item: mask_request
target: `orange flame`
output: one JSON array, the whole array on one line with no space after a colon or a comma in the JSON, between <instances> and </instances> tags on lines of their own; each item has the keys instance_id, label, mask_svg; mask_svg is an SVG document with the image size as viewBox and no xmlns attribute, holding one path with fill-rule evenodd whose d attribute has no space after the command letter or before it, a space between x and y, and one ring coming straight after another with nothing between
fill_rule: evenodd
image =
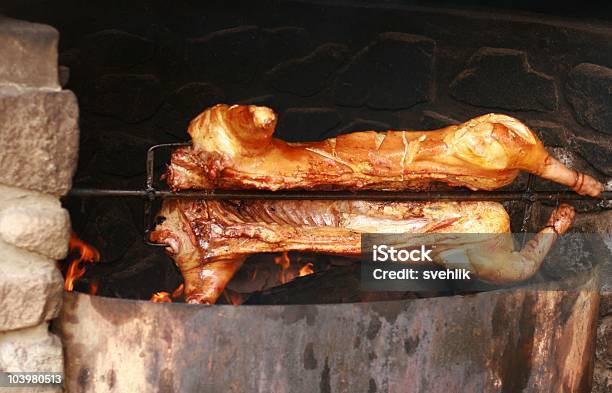
<instances>
[{"instance_id":1,"label":"orange flame","mask_svg":"<svg viewBox=\"0 0 612 393\"><path fill-rule=\"evenodd\" d=\"M290 281L294 278L290 276L286 270L290 267L291 261L287 252L283 252L281 255L274 257L274 263L280 266L279 279L282 284L284 284L289 281Z\"/></svg>"},{"instance_id":2,"label":"orange flame","mask_svg":"<svg viewBox=\"0 0 612 393\"><path fill-rule=\"evenodd\" d=\"M287 252L281 253L281 255L274 257L275 264L280 267L279 277L279 281L284 284L294 279L299 276L300 277L308 275L314 273L314 264L310 262L302 262L300 257L298 256L295 262L302 267L298 268L294 267L290 269L292 262Z\"/></svg>"},{"instance_id":3,"label":"orange flame","mask_svg":"<svg viewBox=\"0 0 612 393\"><path fill-rule=\"evenodd\" d=\"M301 267L299 271L299 275L300 277L312 274L314 273L313 264L314 263L308 262L306 264Z\"/></svg>"},{"instance_id":4,"label":"orange flame","mask_svg":"<svg viewBox=\"0 0 612 393\"><path fill-rule=\"evenodd\" d=\"M150 301L154 302L167 303L171 303L172 301L168 292L163 291L161 292L157 292L153 294L150 300Z\"/></svg>"},{"instance_id":5,"label":"orange flame","mask_svg":"<svg viewBox=\"0 0 612 393\"><path fill-rule=\"evenodd\" d=\"M74 287L74 282L84 275L86 271L85 263L92 263L100 261L100 255L98 250L84 242L72 231L69 246L71 253L78 250L78 256L71 261L66 272L64 289L67 291L73 291ZM97 290L97 284L92 284L93 288L90 287L90 294L93 290L94 294Z\"/></svg>"},{"instance_id":6,"label":"orange flame","mask_svg":"<svg viewBox=\"0 0 612 393\"><path fill-rule=\"evenodd\" d=\"M180 284L173 292L172 295L164 291L156 292L151 296L150 301L154 302L167 303L171 303L174 301L171 299L176 299L182 296L184 291L184 284Z\"/></svg>"},{"instance_id":7,"label":"orange flame","mask_svg":"<svg viewBox=\"0 0 612 393\"><path fill-rule=\"evenodd\" d=\"M184 284L180 284L178 288L172 293L172 298L176 299L177 298L183 295L184 289Z\"/></svg>"},{"instance_id":8,"label":"orange flame","mask_svg":"<svg viewBox=\"0 0 612 393\"><path fill-rule=\"evenodd\" d=\"M289 268L291 262L287 252L283 252L281 255L274 257L275 264L279 265L281 268L281 270L285 270Z\"/></svg>"}]
</instances>

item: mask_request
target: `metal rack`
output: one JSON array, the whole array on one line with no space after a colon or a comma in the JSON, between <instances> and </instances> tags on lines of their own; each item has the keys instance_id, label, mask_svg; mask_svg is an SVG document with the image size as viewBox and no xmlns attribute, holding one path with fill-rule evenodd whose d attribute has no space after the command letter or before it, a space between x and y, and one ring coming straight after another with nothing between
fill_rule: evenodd
<instances>
[{"instance_id":1,"label":"metal rack","mask_svg":"<svg viewBox=\"0 0 612 393\"><path fill-rule=\"evenodd\" d=\"M148 149L146 161L146 181L145 188L140 190L105 189L87 188L74 188L68 193L68 197L84 198L93 197L137 197L143 199L144 219L144 241L147 245L165 248L165 244L152 243L148 238L154 224L152 208L154 201L162 199L238 200L360 200L383 201L428 201L437 200L460 201L518 201L524 204L522 232L527 232L527 225L532 213L534 203L544 201L561 201L594 200L590 197L579 195L570 191L534 191L535 176L529 174L525 189L514 191L467 191L463 190L407 192L367 191L327 191L323 192L315 191L275 191L247 190L243 191L221 190L206 190L174 192L170 190L157 187L155 181L158 177L155 172L155 155L158 150L190 146L192 144L188 143L171 143L154 145ZM612 192L605 191L599 201L603 202L612 199Z\"/></svg>"}]
</instances>

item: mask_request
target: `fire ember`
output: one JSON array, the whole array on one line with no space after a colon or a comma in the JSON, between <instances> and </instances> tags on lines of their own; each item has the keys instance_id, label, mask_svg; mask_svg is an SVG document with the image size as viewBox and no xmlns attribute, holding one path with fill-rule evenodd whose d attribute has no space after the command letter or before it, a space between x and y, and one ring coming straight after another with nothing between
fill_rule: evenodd
<instances>
[{"instance_id":1,"label":"fire ember","mask_svg":"<svg viewBox=\"0 0 612 393\"><path fill-rule=\"evenodd\" d=\"M64 274L65 281L64 284L64 289L69 292L74 290L75 286L75 282L79 280L86 272L87 268L90 264L100 262L100 254L98 250L92 246L84 242L73 232L72 232L69 244L69 256L63 262L61 265L61 269ZM97 284L92 282L89 286L89 293L94 295L97 291Z\"/></svg>"}]
</instances>

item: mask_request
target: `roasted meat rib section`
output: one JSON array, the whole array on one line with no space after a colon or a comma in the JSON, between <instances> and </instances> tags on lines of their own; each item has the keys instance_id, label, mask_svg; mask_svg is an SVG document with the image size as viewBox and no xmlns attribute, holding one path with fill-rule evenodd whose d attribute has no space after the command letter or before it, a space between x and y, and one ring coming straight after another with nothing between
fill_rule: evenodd
<instances>
[{"instance_id":1,"label":"roasted meat rib section","mask_svg":"<svg viewBox=\"0 0 612 393\"><path fill-rule=\"evenodd\" d=\"M434 181L454 186L464 186L474 190L493 190L511 183L521 171L526 171L569 187L583 195L597 196L603 191L603 185L590 176L570 169L550 155L532 130L520 121L506 115L490 114L478 117L461 124L434 131L415 131L357 132L318 142L302 143L288 143L272 137L276 124L276 114L267 107L218 105L206 110L191 122L189 132L192 138L192 146L178 149L174 152L166 176L171 189L242 189L251 188L272 190L289 189L335 189L420 190L428 188Z\"/></svg>"},{"instance_id":2,"label":"roasted meat rib section","mask_svg":"<svg viewBox=\"0 0 612 393\"><path fill-rule=\"evenodd\" d=\"M439 249L449 251L463 249L464 263L478 278L495 283L508 283L527 279L535 273L558 235L565 232L573 220L574 209L567 205L560 205L551 216L547 225L519 251L515 251L510 231L509 218L501 204L490 202L412 202L322 201L223 201L165 200L160 213L163 220L151 235L152 241L168 244L167 250L180 269L185 280L186 301L193 303L211 304L215 302L229 281L249 254L265 252L308 251L350 256L360 255L361 233L399 233L436 234L436 243L445 246ZM437 252L433 258L439 265L452 267L457 261L448 257L457 253ZM474 244L461 244L454 242L457 233L481 233Z\"/></svg>"}]
</instances>

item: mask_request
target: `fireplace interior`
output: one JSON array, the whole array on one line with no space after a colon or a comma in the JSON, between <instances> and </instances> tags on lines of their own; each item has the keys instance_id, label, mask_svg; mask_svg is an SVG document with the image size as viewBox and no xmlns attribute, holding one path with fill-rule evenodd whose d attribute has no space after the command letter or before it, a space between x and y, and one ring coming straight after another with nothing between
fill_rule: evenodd
<instances>
[{"instance_id":1,"label":"fireplace interior","mask_svg":"<svg viewBox=\"0 0 612 393\"><path fill-rule=\"evenodd\" d=\"M268 106L279 115L274 136L288 142L316 141L357 131L430 130L456 124L486 113L503 113L522 120L537 133L549 151L566 165L592 176L605 185L604 198L578 197L568 188L525 174L499 191L515 195L502 201L511 218L512 232L534 233L544 226L552 210L565 200L578 211L570 233L599 233L610 257L612 169L612 14L608 8L570 10L548 9L523 3L497 8L478 0L460 7L427 2L305 1L209 2L110 1L10 2L1 10L11 17L51 25L60 32L58 55L60 84L78 97L80 135L77 167L70 191L62 197L62 206L69 211L73 234L69 255L58 264L66 280L65 306L54 330L65 338L64 351L68 391L146 391L156 386L162 391L339 391L354 392L357 380L362 391L403 391L401 381L412 381L408 391L437 391L446 383L455 386L463 378L472 391L537 392L540 386L554 383L546 372L531 371L557 365L570 392L605 392L612 387L612 335L611 260L592 258L601 249L559 266L559 250L553 250L536 276L521 287L570 275L582 276L581 291L569 301L555 292L533 296L516 290L505 298L498 291L491 294L451 286L416 292L366 291L361 288L359 264L355 259L314 253L295 252L251 255L212 308L148 303L184 303L182 274L163 248L147 239L164 196L171 194L161 176L170 160L171 144L189 142L188 123L204 109L220 103ZM485 382L467 364L485 367L483 358L449 338L444 352L428 337L426 329L447 329L444 316L466 315L459 309L482 310L469 330L463 316L448 323L471 344L481 322L483 338L492 341L491 357L502 354ZM583 347L563 346L563 364L530 354L536 339L545 339L549 325L537 311L551 304L564 312L552 315L559 337L574 337ZM238 358L243 346L280 355L287 350L287 366L316 374L315 388L297 371L280 371L268 355L259 382L246 371L255 360ZM194 344L213 349L220 359L203 374L210 379L228 377L223 367L240 367L225 384L204 384L195 371L180 373L181 368L205 369L208 354L186 354ZM266 329L298 329L297 339L282 338L266 347L267 335L245 326L256 320ZM112 353L98 340L87 349L88 329L97 329L128 349ZM417 371L394 371L382 360L395 357L435 374L425 376ZM355 314L359 325L347 329L348 335L365 336L362 343L335 334ZM325 344L338 350L333 355L316 342L315 327L334 338ZM426 350L449 358L452 366L440 359L424 368ZM563 371L575 368L580 381L567 382ZM231 337L217 338L226 315ZM194 331L200 323L213 338L198 338ZM343 347L356 359L353 363L337 355ZM458 189L437 185L429 191L444 192ZM500 333L506 324L524 331ZM400 342L401 353L383 343ZM401 333L396 320L413 330ZM137 340L128 332L145 331ZM351 308L326 309L319 305L342 306ZM141 361L128 352L142 351ZM448 365L449 375L435 373ZM121 371L121 355L129 358ZM88 355L107 365L86 360ZM157 332L146 324L160 324ZM158 145L153 158L148 150ZM602 284L594 291L595 277ZM130 378L146 382L129 384Z\"/></svg>"},{"instance_id":2,"label":"fireplace interior","mask_svg":"<svg viewBox=\"0 0 612 393\"><path fill-rule=\"evenodd\" d=\"M469 18L446 12L376 8L376 18L369 16L366 4L349 7L288 2L266 7L243 5L237 16L222 6L154 7L143 15L136 4L124 12L139 15L122 21L112 9L88 8L88 12L96 14L95 23L83 23L84 18L55 15L57 27L67 26L60 42L59 64L71 71L66 86L78 95L81 112L81 138L79 162L73 188L145 190L147 151L152 145L190 141L186 126L203 109L222 102L270 106L280 115L275 136L290 142L319 140L355 131L398 129L432 129L454 124L487 112L502 112L525 120L540 136L548 148L569 165L590 174L605 183L609 175L607 125L601 124L607 113L582 113L607 98L596 96L584 104L584 95L599 94L594 77L600 69L590 70L585 62L606 65L607 55L589 24L571 34L530 21L499 21L480 12ZM87 291L94 284L99 295L146 300L159 291L171 293L181 285L181 275L163 251L146 245L142 240L144 235L143 198L81 198L68 196L63 202L71 213L74 233L100 251L101 262L88 265L85 275L76 282L76 290ZM504 202L512 220L513 232L535 232L544 224L553 203L527 203L521 200ZM609 201L587 200L573 202L584 213L600 212L609 206ZM170 149L160 149L155 165L156 183L168 162ZM537 191L560 190L564 188L538 179L532 187ZM525 173L506 190L524 191L528 179ZM592 43L568 59L572 45L586 41ZM317 266L333 266L328 257L310 257ZM274 264L275 256L268 257L268 264L281 275L282 265ZM336 23L348 12L350 21ZM410 30L404 27L409 16Z\"/></svg>"}]
</instances>

